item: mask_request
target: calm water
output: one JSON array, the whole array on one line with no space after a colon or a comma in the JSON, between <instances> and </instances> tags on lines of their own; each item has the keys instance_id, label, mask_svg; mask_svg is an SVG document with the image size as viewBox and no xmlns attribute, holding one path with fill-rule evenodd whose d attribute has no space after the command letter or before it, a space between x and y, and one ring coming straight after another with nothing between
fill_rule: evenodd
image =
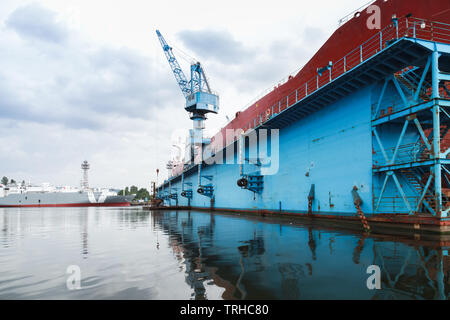
<instances>
[{"instance_id":1,"label":"calm water","mask_svg":"<svg viewBox=\"0 0 450 320\"><path fill-rule=\"evenodd\" d=\"M273 222L275 221L190 211L147 212L137 208L89 208L41 209L0 209L0 299L447 299L449 292L449 266L446 248L425 246L423 241L374 236L370 237L359 234L312 226ZM382 273L382 290L369 290L365 284L369 276L366 272L369 265L379 265ZM67 270L69 266L79 266L81 273L81 290L69 290L66 283L69 276Z\"/></svg>"}]
</instances>

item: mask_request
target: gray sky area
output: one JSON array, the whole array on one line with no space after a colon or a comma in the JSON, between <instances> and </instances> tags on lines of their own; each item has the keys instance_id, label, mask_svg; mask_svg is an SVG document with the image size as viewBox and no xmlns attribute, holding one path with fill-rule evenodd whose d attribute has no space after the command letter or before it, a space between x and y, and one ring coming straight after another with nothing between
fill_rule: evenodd
<instances>
[{"instance_id":1,"label":"gray sky area","mask_svg":"<svg viewBox=\"0 0 450 320\"><path fill-rule=\"evenodd\" d=\"M80 163L86 159L91 163L90 178L91 186L118 187L134 184L147 189L156 176L155 169L160 168L162 178L167 177L165 165L172 152L171 137L175 130L189 130L192 125L184 108L184 99L175 81L155 33L158 28L170 44L186 73L190 70L186 53L202 62L213 87L220 95L220 114L210 116L206 124L208 134L212 134L226 124L226 114L230 118L263 91L303 66L337 27L338 20L367 2L363 0L269 1L222 1L48 0L31 1L1 0L0 5L0 122L0 175L36 183L48 182L58 185L78 185L81 178Z\"/></svg>"}]
</instances>

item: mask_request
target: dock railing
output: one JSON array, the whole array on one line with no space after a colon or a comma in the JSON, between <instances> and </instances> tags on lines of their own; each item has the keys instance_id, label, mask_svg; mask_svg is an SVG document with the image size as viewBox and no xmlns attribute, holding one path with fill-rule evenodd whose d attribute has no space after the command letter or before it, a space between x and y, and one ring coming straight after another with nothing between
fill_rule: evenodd
<instances>
[{"instance_id":1,"label":"dock railing","mask_svg":"<svg viewBox=\"0 0 450 320\"><path fill-rule=\"evenodd\" d=\"M389 165L397 165L429 160L430 158L429 152L425 149L423 143L419 141L400 145L398 148L394 147L385 149L385 153L388 159L392 159L395 154L395 159L394 163L390 163ZM373 153L373 164L374 168L384 167L388 165L382 153L380 149L376 149Z\"/></svg>"},{"instance_id":2,"label":"dock railing","mask_svg":"<svg viewBox=\"0 0 450 320\"><path fill-rule=\"evenodd\" d=\"M402 211L404 214L408 214L409 210L406 206L403 198L400 195L392 197L383 197L380 202L380 199L376 197L373 198L373 203L375 215L377 213L383 213L388 214L393 213L397 214ZM420 200L420 196L408 196L406 198L411 207L412 208L416 209Z\"/></svg>"}]
</instances>

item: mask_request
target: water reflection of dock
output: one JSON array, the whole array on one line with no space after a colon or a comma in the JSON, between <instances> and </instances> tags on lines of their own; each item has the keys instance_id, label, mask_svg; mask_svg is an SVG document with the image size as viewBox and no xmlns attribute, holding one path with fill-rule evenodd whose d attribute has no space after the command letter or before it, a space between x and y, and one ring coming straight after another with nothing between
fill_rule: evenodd
<instances>
[{"instance_id":1,"label":"water reflection of dock","mask_svg":"<svg viewBox=\"0 0 450 320\"><path fill-rule=\"evenodd\" d=\"M170 239L169 243L176 257L184 266L187 282L193 290L193 299L207 299L207 286L213 284L224 289L222 298L229 299L308 299L313 298L400 299L447 299L449 294L449 270L448 243L387 235L370 235L314 226L291 225L258 218L237 218L219 214L179 211L154 211L151 216L153 224L165 233ZM367 267L374 264L380 266L382 274L382 290L367 290L366 281L369 276L366 272Z\"/></svg>"}]
</instances>

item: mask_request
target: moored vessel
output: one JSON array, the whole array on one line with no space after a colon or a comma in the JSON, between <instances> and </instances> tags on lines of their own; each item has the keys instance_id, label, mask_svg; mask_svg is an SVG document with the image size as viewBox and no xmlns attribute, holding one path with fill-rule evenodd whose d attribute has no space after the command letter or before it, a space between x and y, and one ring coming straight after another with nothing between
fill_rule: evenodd
<instances>
[{"instance_id":1,"label":"moored vessel","mask_svg":"<svg viewBox=\"0 0 450 320\"><path fill-rule=\"evenodd\" d=\"M68 187L56 187L46 183L39 186L35 186L31 184L26 184L23 182L20 184L15 183L7 185L0 184L0 207L90 207L99 206L104 207L109 206L113 207L122 206L130 206L131 201L134 199L135 195L118 195L116 191L109 189L96 189L89 188L87 171L89 170L90 166L86 160L82 165L82 168L84 173L82 182L80 188Z\"/></svg>"}]
</instances>

